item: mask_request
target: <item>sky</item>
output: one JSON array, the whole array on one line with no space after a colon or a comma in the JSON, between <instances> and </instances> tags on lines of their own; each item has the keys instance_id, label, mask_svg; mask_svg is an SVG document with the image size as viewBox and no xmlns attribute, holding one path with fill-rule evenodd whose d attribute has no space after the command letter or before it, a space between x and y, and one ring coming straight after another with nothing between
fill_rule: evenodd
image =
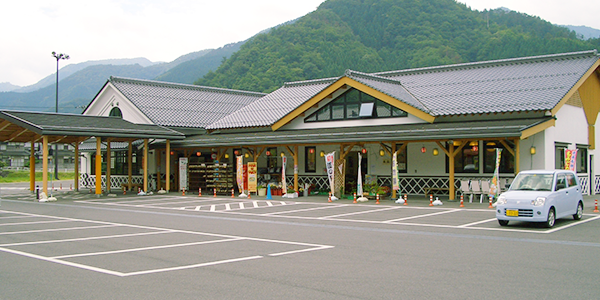
<instances>
[{"instance_id":1,"label":"sky","mask_svg":"<svg viewBox=\"0 0 600 300\"><path fill-rule=\"evenodd\" d=\"M297 18L315 10L325 0L123 0L63 0L54 2L45 0L11 0L2 2L0 13L0 83L7 82L21 86L31 85L56 71L56 59L51 55L52 51L69 54L70 60L60 60L60 66L94 60L144 57L155 62L170 62L182 55L205 49L218 48L226 44L244 40L263 30ZM457 0L477 10L491 9L502 7L539 17L555 24L568 25L583 25L600 30L600 8L594 0Z\"/></svg>"}]
</instances>

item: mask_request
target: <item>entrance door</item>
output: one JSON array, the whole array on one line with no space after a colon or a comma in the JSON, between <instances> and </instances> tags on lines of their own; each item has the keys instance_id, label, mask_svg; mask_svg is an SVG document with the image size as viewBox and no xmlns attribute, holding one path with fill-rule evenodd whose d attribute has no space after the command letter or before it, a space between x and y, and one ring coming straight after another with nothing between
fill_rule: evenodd
<instances>
[{"instance_id":1,"label":"entrance door","mask_svg":"<svg viewBox=\"0 0 600 300\"><path fill-rule=\"evenodd\" d=\"M357 187L358 162L358 151L351 151L346 157L346 163L345 186L345 193L351 193L355 191ZM367 161L367 155L363 155L361 165L361 173L362 182L365 183L365 174L367 171L368 162Z\"/></svg>"}]
</instances>

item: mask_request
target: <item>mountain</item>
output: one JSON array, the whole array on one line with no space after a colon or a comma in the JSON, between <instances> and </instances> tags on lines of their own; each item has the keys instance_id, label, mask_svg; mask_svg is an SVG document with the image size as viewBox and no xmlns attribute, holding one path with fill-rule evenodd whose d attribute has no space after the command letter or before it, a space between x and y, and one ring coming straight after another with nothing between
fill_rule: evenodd
<instances>
[{"instance_id":1,"label":"mountain","mask_svg":"<svg viewBox=\"0 0 600 300\"><path fill-rule=\"evenodd\" d=\"M60 80L67 78L73 74L90 66L99 65L133 65L138 64L145 67L153 65L158 63L152 62L145 58L135 58L131 59L110 59L104 60L88 61L76 64L67 65L60 69L59 74ZM46 77L34 84L29 86L23 87L19 89L13 90L16 92L25 93L34 91L46 87L50 85L55 85L56 79L56 73L54 73Z\"/></svg>"},{"instance_id":2,"label":"mountain","mask_svg":"<svg viewBox=\"0 0 600 300\"><path fill-rule=\"evenodd\" d=\"M284 82L338 76L348 69L366 72L393 70L506 58L585 50L599 48L600 42L596 40L585 41L578 39L575 33L566 28L554 25L539 18L505 9L477 11L453 0L328 0L320 5L317 10L301 18L296 22L256 36L246 43L214 72L210 72L194 83L202 85L268 92L280 87Z\"/></svg>"},{"instance_id":3,"label":"mountain","mask_svg":"<svg viewBox=\"0 0 600 300\"><path fill-rule=\"evenodd\" d=\"M4 92L17 90L18 89L22 87L15 85L14 85L9 82L2 82L4 83L0 83L0 92Z\"/></svg>"},{"instance_id":4,"label":"mountain","mask_svg":"<svg viewBox=\"0 0 600 300\"><path fill-rule=\"evenodd\" d=\"M600 38L600 30L585 26L564 25L559 25L567 28L569 28L568 29L576 32L580 38L585 40L590 39L595 39Z\"/></svg>"},{"instance_id":5,"label":"mountain","mask_svg":"<svg viewBox=\"0 0 600 300\"><path fill-rule=\"evenodd\" d=\"M209 63L217 57L219 65L224 57L228 57L240 47L241 42L216 49L208 49L186 54L169 63L154 63L144 58L132 59L93 61L72 65L68 65L61 69L59 73L60 78L59 85L59 112L78 113L89 103L102 87L110 76L128 77L142 79L158 79L162 74L167 81L182 83L191 83L204 75L210 69L200 70L186 73L182 72L168 72L175 68L179 70L199 69L201 67L189 67L208 64L210 68L215 69L219 66ZM8 109L34 111L54 111L56 106L55 85L55 73L33 85L19 90L0 93L0 109ZM207 55L207 59L201 59ZM28 89L28 92L21 92Z\"/></svg>"},{"instance_id":6,"label":"mountain","mask_svg":"<svg viewBox=\"0 0 600 300\"><path fill-rule=\"evenodd\" d=\"M178 83L191 84L197 79L202 77L211 70L216 70L225 58L230 57L234 52L238 51L240 47L245 41L229 44L217 49L209 51L203 55L194 59L190 59L177 65L160 75L154 79L161 81L174 82Z\"/></svg>"}]
</instances>

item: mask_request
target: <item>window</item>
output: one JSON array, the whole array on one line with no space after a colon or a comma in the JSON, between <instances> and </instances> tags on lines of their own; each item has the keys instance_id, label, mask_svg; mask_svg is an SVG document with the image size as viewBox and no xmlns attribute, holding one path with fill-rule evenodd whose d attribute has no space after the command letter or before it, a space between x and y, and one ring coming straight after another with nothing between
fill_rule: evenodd
<instances>
[{"instance_id":1,"label":"window","mask_svg":"<svg viewBox=\"0 0 600 300\"><path fill-rule=\"evenodd\" d=\"M109 116L114 117L122 118L122 114L121 110L117 107L113 107L115 108L112 108L109 114Z\"/></svg>"},{"instance_id":2,"label":"window","mask_svg":"<svg viewBox=\"0 0 600 300\"><path fill-rule=\"evenodd\" d=\"M402 150L404 151L398 151L397 156L398 172L401 173L407 173L407 154L406 147ZM396 144L396 149L400 149L402 145L403 144Z\"/></svg>"},{"instance_id":3,"label":"window","mask_svg":"<svg viewBox=\"0 0 600 300\"><path fill-rule=\"evenodd\" d=\"M346 120L362 118L376 118L399 117L407 117L408 113L402 110L392 106L367 94L355 89L351 89L338 97L309 116L303 121L307 122L311 122L337 120Z\"/></svg>"},{"instance_id":4,"label":"window","mask_svg":"<svg viewBox=\"0 0 600 300\"><path fill-rule=\"evenodd\" d=\"M503 149L501 153L501 158L499 168L499 173L514 173L514 156L508 151L504 145L498 141L484 141L483 144L484 173L494 173L496 166L496 148ZM514 149L514 143L511 141L504 141L508 146Z\"/></svg>"},{"instance_id":5,"label":"window","mask_svg":"<svg viewBox=\"0 0 600 300\"><path fill-rule=\"evenodd\" d=\"M470 141L463 148L455 157L454 162L454 173L479 173L479 143L476 141ZM446 157L446 171L449 172L449 168L448 167L450 158ZM447 144L446 148L449 149L450 144Z\"/></svg>"},{"instance_id":6,"label":"window","mask_svg":"<svg viewBox=\"0 0 600 300\"><path fill-rule=\"evenodd\" d=\"M277 148L275 147L273 148L267 148L267 151L271 154L267 157L267 161L268 173L272 173L271 174L280 172L281 171L279 167L277 166L278 164L278 155Z\"/></svg>"},{"instance_id":7,"label":"window","mask_svg":"<svg viewBox=\"0 0 600 300\"><path fill-rule=\"evenodd\" d=\"M576 166L576 172L579 173L587 173L588 168L587 167L588 163L587 162L588 155L587 154L588 150L587 146L579 145L577 145L577 149Z\"/></svg>"},{"instance_id":8,"label":"window","mask_svg":"<svg viewBox=\"0 0 600 300\"><path fill-rule=\"evenodd\" d=\"M565 149L567 148L568 144L562 143L555 143L555 169L564 169L565 167Z\"/></svg>"},{"instance_id":9,"label":"window","mask_svg":"<svg viewBox=\"0 0 600 300\"><path fill-rule=\"evenodd\" d=\"M316 147L312 146L314 147L305 147L305 172L310 173L315 173L316 171Z\"/></svg>"}]
</instances>

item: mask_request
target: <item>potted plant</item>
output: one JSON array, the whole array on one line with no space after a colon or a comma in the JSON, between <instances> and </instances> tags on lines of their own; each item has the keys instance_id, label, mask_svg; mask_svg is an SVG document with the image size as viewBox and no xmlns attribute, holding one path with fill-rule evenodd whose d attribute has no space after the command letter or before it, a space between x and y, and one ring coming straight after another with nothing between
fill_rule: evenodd
<instances>
[{"instance_id":1,"label":"potted plant","mask_svg":"<svg viewBox=\"0 0 600 300\"><path fill-rule=\"evenodd\" d=\"M258 196L266 196L267 190L266 186L262 185L259 185L257 188L258 192Z\"/></svg>"}]
</instances>

